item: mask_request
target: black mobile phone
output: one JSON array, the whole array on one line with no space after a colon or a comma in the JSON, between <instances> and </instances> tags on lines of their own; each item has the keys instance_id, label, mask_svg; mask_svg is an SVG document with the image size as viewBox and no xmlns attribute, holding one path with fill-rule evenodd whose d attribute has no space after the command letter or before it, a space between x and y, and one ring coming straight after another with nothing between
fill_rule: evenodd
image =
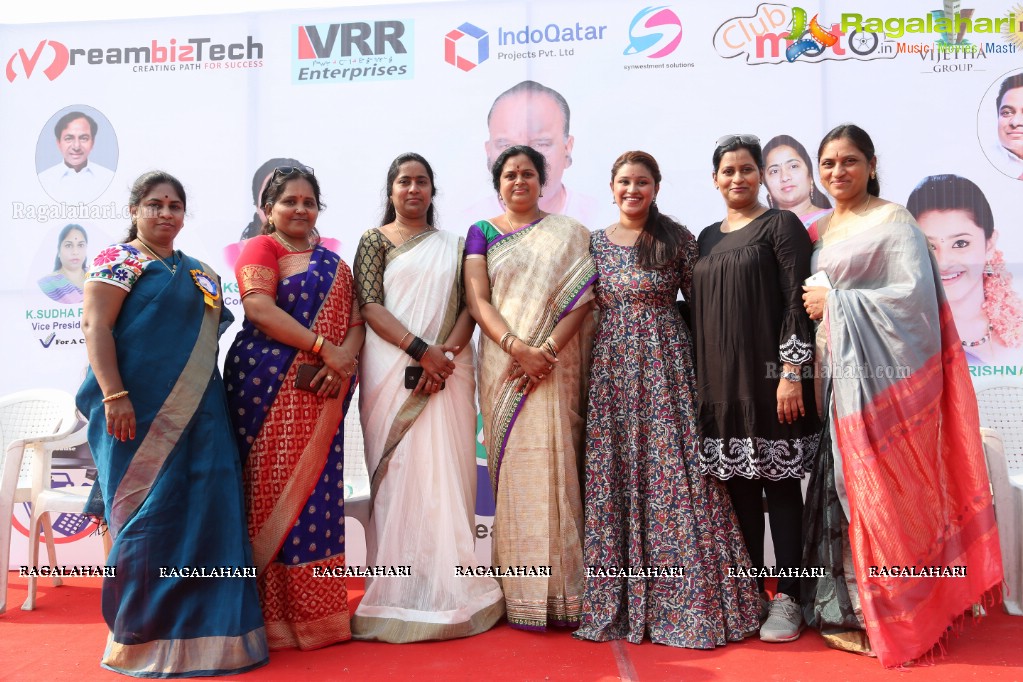
<instances>
[{"instance_id":1,"label":"black mobile phone","mask_svg":"<svg viewBox=\"0 0 1023 682\"><path fill-rule=\"evenodd\" d=\"M405 368L405 377L404 384L406 389L413 390L416 388L423 374L423 367L419 366L410 366Z\"/></svg>"},{"instance_id":2,"label":"black mobile phone","mask_svg":"<svg viewBox=\"0 0 1023 682\"><path fill-rule=\"evenodd\" d=\"M313 379L320 369L320 366L309 364L300 364L296 372L294 386L298 389L311 392L317 392L318 388L314 388L311 383Z\"/></svg>"}]
</instances>

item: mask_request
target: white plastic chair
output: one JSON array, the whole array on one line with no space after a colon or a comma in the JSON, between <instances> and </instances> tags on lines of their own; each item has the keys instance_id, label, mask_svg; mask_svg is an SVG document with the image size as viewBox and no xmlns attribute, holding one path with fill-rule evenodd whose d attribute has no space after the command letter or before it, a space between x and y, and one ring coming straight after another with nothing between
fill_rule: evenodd
<instances>
[{"instance_id":1,"label":"white plastic chair","mask_svg":"<svg viewBox=\"0 0 1023 682\"><path fill-rule=\"evenodd\" d=\"M52 389L34 389L11 394L0 398L0 438L4 447L0 454L0 614L6 610L7 588L9 575L11 522L15 503L31 502L31 464L34 452L40 450L43 443L62 440L72 432L78 424L73 397L64 391ZM55 565L56 559L51 527L45 522L43 528L51 565Z\"/></svg>"},{"instance_id":2,"label":"white plastic chair","mask_svg":"<svg viewBox=\"0 0 1023 682\"><path fill-rule=\"evenodd\" d=\"M344 453L345 457L344 476L346 490L344 511L346 518L353 518L359 521L364 532L368 526L370 511L370 483L365 460L365 451L359 409L359 387L357 387L345 419L345 434ZM350 485L353 492L347 493ZM346 536L350 531L346 526Z\"/></svg>"},{"instance_id":3,"label":"white plastic chair","mask_svg":"<svg viewBox=\"0 0 1023 682\"><path fill-rule=\"evenodd\" d=\"M38 563L40 526L52 528L52 524L46 515L52 512L59 513L81 514L86 503L90 489L82 487L53 488L51 484L51 475L53 452L73 448L85 443L87 439L87 429L83 426L61 440L37 443L32 462L32 483L31 518L29 530L29 552L28 567L36 567ZM37 577L30 574L28 582L28 592L26 600L22 606L22 610L34 610ZM55 576L53 585L60 585L62 580ZM51 553L50 561L53 566L54 558Z\"/></svg>"},{"instance_id":4,"label":"white plastic chair","mask_svg":"<svg viewBox=\"0 0 1023 682\"><path fill-rule=\"evenodd\" d=\"M979 378L975 382L982 433L985 439L985 453L994 500L996 517L1001 545L1005 583L1003 602L1005 610L1012 615L1023 616L1023 377L996 376Z\"/></svg>"}]
</instances>

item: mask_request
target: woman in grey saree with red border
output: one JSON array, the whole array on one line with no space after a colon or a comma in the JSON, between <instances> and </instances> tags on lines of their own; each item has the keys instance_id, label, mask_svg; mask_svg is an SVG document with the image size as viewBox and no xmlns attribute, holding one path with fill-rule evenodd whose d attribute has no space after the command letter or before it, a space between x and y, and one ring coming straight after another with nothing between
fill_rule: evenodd
<instances>
[{"instance_id":1,"label":"woman in grey saree with red border","mask_svg":"<svg viewBox=\"0 0 1023 682\"><path fill-rule=\"evenodd\" d=\"M855 126L842 126L825 138L820 155L822 182L835 188L836 210L822 228L812 269L826 272L833 289L809 288L803 298L811 318L823 320L817 332L826 424L810 482L804 514L805 529L804 566L825 566L825 577L803 581L803 610L807 623L820 630L829 646L860 653L874 653L887 668L921 657L942 641L966 610L1001 583L1002 571L997 532L980 439L976 402L963 350L926 239L906 209L877 198L878 184L855 191L877 162L868 136Z\"/></svg>"},{"instance_id":2,"label":"woman in grey saree with red border","mask_svg":"<svg viewBox=\"0 0 1023 682\"><path fill-rule=\"evenodd\" d=\"M220 332L233 318L222 303L218 276L209 267L154 238L149 218L139 218L138 238L129 233L129 243L110 246L97 256L86 286L85 332L89 345L91 367L77 397L78 408L89 418L89 438L104 496L107 523L114 540L107 560L117 574L103 579L102 612L110 632L102 666L135 677L180 677L235 674L267 663L267 647L254 579L251 550L245 533L240 460L230 430L223 384L216 365ZM132 195L171 194L170 175L154 173L140 178ZM109 301L121 299L113 328L106 328Z\"/></svg>"},{"instance_id":3,"label":"woman in grey saree with red border","mask_svg":"<svg viewBox=\"0 0 1023 682\"><path fill-rule=\"evenodd\" d=\"M466 241L467 258L485 256L491 304L521 341L511 343L539 348L574 310L584 318L571 321L583 328L558 343L556 368L538 385L531 381L524 393L521 372L513 371L514 360L485 329L480 341L479 392L490 475L496 503L493 537L493 565L503 571L516 568L550 570L550 577L514 576L502 578L508 621L515 628L543 630L548 623L573 626L579 623L584 580L582 561L582 508L579 475L584 438L587 377L593 330L591 308L596 271L589 253L589 232L577 222L564 216L549 215L536 222L505 234L488 220L474 224Z\"/></svg>"}]
</instances>

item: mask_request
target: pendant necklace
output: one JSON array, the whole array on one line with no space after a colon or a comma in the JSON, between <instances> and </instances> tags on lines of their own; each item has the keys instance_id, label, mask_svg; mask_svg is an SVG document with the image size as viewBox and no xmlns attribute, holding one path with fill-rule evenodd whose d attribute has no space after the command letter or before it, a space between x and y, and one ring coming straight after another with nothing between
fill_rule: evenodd
<instances>
[{"instance_id":1,"label":"pendant necklace","mask_svg":"<svg viewBox=\"0 0 1023 682\"><path fill-rule=\"evenodd\" d=\"M173 261L174 257L173 251L171 257L173 266L168 266L165 260L156 254L156 253L140 236L136 236L136 238L155 260L159 261L172 275L176 273L177 262Z\"/></svg>"}]
</instances>

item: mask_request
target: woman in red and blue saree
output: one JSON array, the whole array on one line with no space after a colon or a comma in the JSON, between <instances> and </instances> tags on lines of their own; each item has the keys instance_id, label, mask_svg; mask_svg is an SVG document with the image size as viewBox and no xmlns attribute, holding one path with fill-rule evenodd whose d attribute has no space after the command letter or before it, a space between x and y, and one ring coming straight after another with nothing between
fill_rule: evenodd
<instances>
[{"instance_id":1,"label":"woman in red and blue saree","mask_svg":"<svg viewBox=\"0 0 1023 682\"><path fill-rule=\"evenodd\" d=\"M496 502L493 536L493 565L504 573L533 573L502 577L508 621L515 628L543 630L549 625L577 626L579 622L584 579L582 559L582 505L579 475L584 441L586 396L593 325L593 290L596 271L589 253L589 231L571 218L543 213L537 205L547 172L544 156L528 146L512 146L500 154L492 169L493 183L506 208L505 214L473 224L466 239L465 279L467 304L480 327L479 397L490 476Z\"/></svg>"},{"instance_id":2,"label":"woman in red and blue saree","mask_svg":"<svg viewBox=\"0 0 1023 682\"><path fill-rule=\"evenodd\" d=\"M223 305L219 277L207 265L174 249L173 241L183 224L186 196L178 180L163 172L151 172L136 180L128 202L133 220L126 242L106 248L96 257L85 286L83 328L91 367L77 397L78 408L89 418L89 443L96 461L109 530L114 539L107 562L117 573L104 579L101 610L110 632L102 666L135 677L182 677L235 674L267 663L267 645L257 597L251 550L245 531L240 458L230 431L224 387L216 364L219 334L234 319Z\"/></svg>"},{"instance_id":3,"label":"woman in red and blue saree","mask_svg":"<svg viewBox=\"0 0 1023 682\"><path fill-rule=\"evenodd\" d=\"M873 143L864 130L850 124L832 130L822 141L818 155L822 182L835 201L835 211L821 223L812 270L826 272L832 288L808 287L803 299L810 318L821 321L817 335L825 422L819 453L810 480L804 515L806 533L803 566L824 566L825 577L803 582L803 616L835 648L877 656L886 667L897 666L923 656L942 641L969 608L1002 583L999 544L980 439L977 408L965 357L927 240L905 207L880 199Z\"/></svg>"},{"instance_id":4,"label":"woman in red and blue saree","mask_svg":"<svg viewBox=\"0 0 1023 682\"><path fill-rule=\"evenodd\" d=\"M372 512L366 531L368 566L412 566L412 576L367 578L366 591L353 619L353 637L397 643L465 637L483 632L500 620L504 610L503 594L496 580L454 569L474 567L474 508L476 496L476 420L473 351L470 341L475 326L465 307L462 281L463 241L458 235L434 229L433 172L425 157L409 152L394 159L387 173L387 205L380 228L368 230L360 241L354 264L359 297L368 327L360 367L360 402L367 466L371 472ZM409 370L422 373L417 383L404 380Z\"/></svg>"},{"instance_id":5,"label":"woman in red and blue saree","mask_svg":"<svg viewBox=\"0 0 1023 682\"><path fill-rule=\"evenodd\" d=\"M231 417L244 465L243 481L260 596L270 648L314 649L351 638L344 569L343 418L352 393L356 361L365 334L354 297L352 272L339 256L319 245L315 222L322 207L318 182L309 168L289 167L276 169L261 198L268 221L263 234L247 241L235 268L245 313L244 326L227 354L225 373Z\"/></svg>"}]
</instances>

